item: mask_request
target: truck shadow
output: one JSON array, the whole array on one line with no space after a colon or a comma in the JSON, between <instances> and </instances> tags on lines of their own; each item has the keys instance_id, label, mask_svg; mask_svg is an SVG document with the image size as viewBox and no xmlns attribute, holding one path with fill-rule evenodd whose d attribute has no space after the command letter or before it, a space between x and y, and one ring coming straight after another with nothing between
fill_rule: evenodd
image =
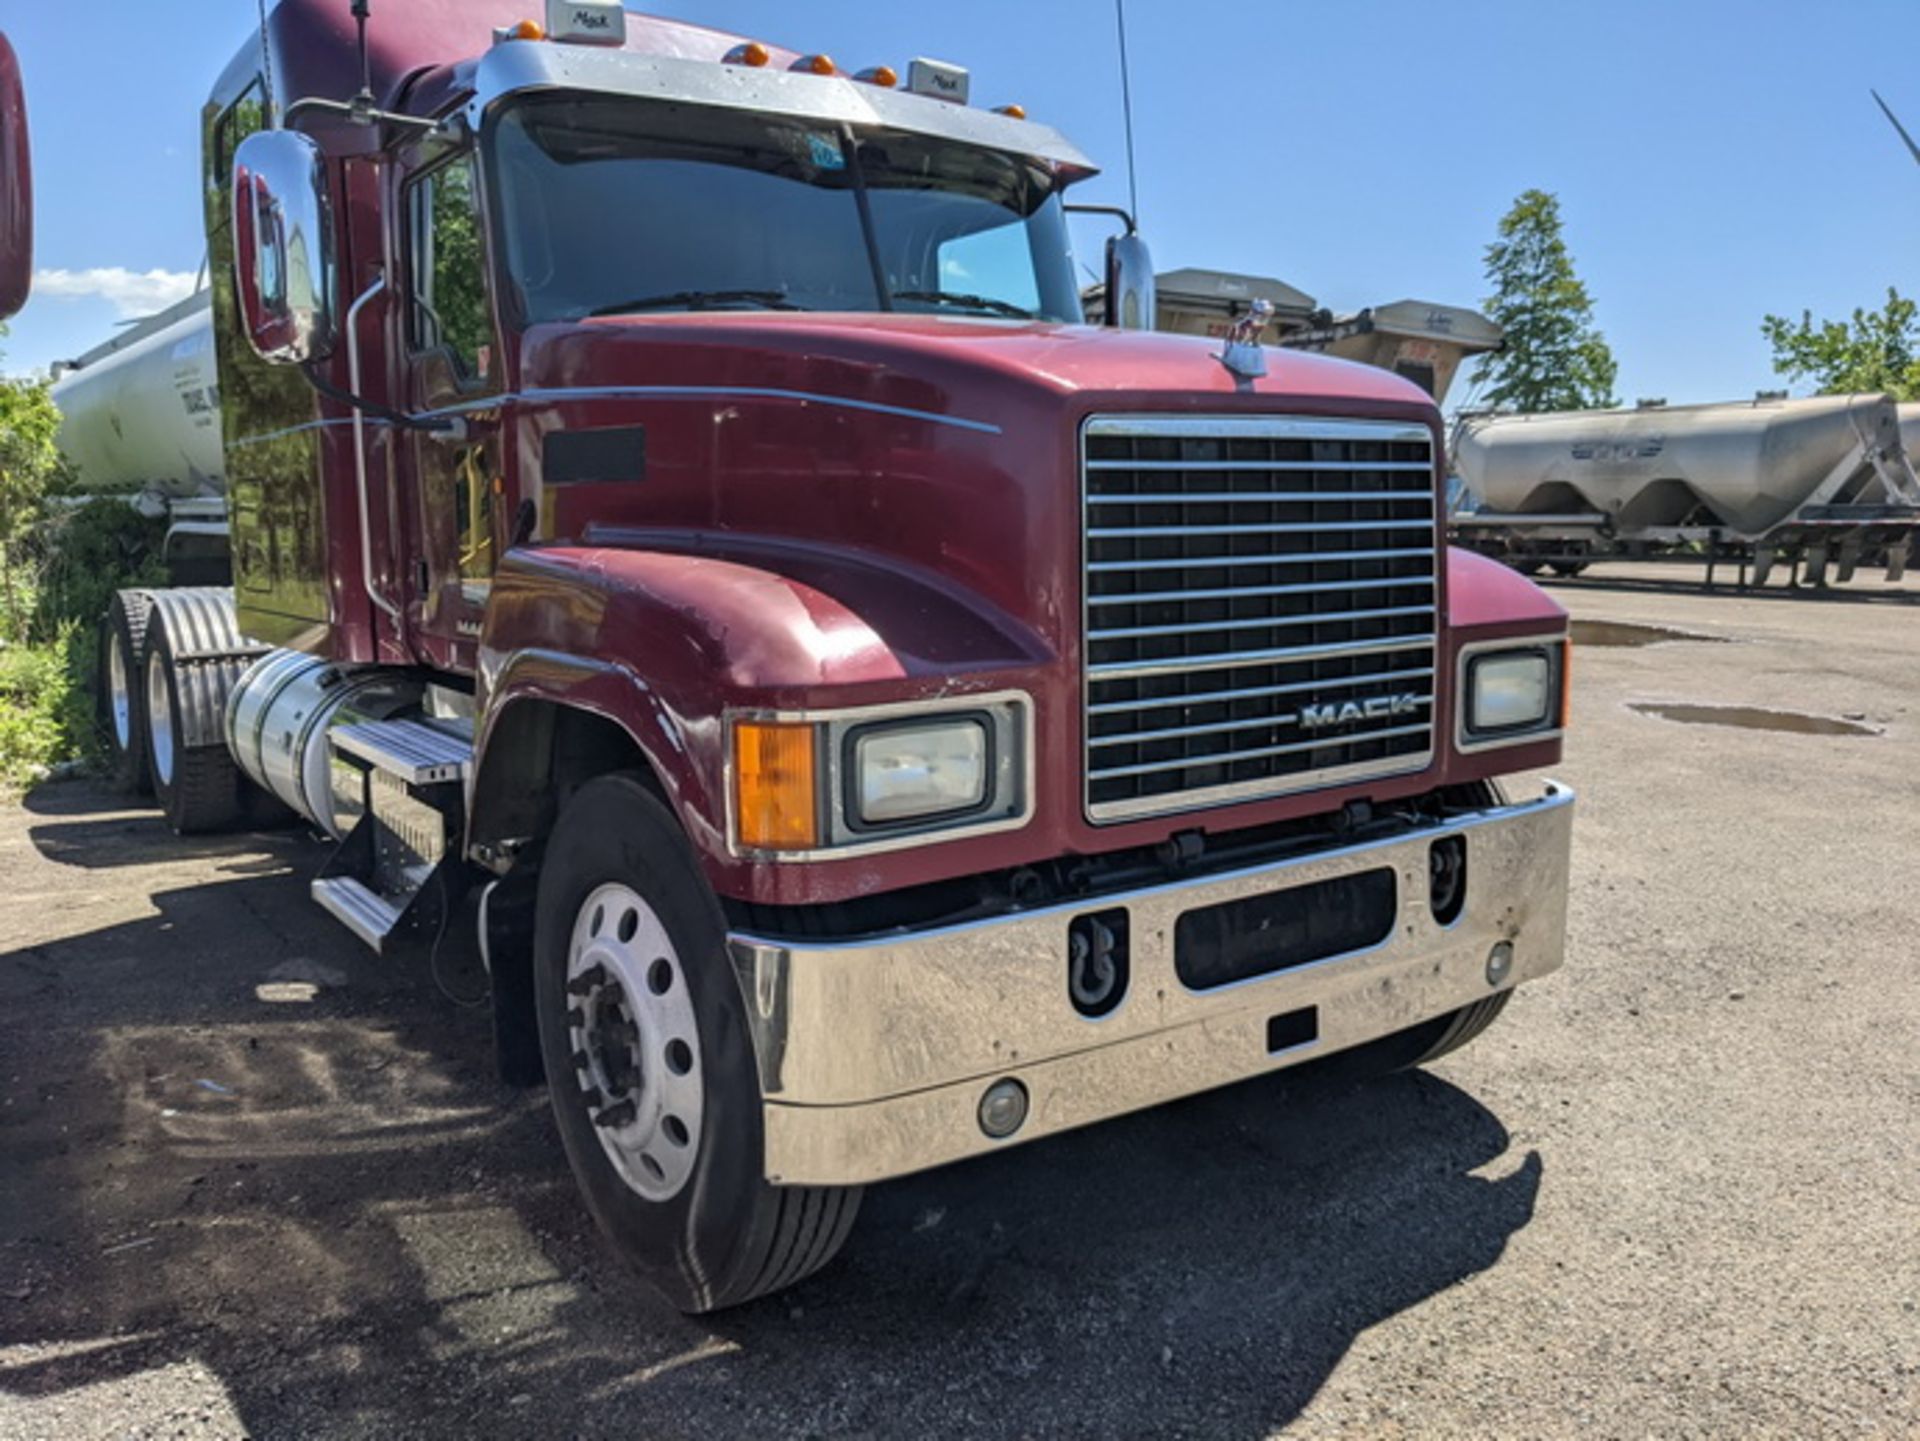
<instances>
[{"instance_id":1,"label":"truck shadow","mask_svg":"<svg viewBox=\"0 0 1920 1441\"><path fill-rule=\"evenodd\" d=\"M250 1434L799 1434L1265 1433L1301 1411L1365 1329L1492 1266L1533 1213L1543 1173L1538 1155L1510 1156L1508 1131L1466 1091L1426 1073L1356 1087L1298 1071L874 1190L841 1263L796 1290L712 1319L679 1318L623 1272L579 1207L540 1094L507 1090L490 1079L485 1012L454 1007L423 974L367 954L308 912L298 850L289 869L159 893L152 914L0 954L0 1046L11 1082L0 1131L0 1413L14 1406L26 1431L57 1429L47 1408L127 1396L163 1368L196 1367Z\"/></svg>"},{"instance_id":2,"label":"truck shadow","mask_svg":"<svg viewBox=\"0 0 1920 1441\"><path fill-rule=\"evenodd\" d=\"M291 824L271 829L242 828L203 836L183 837L172 835L151 798L120 793L96 781L41 783L20 800L24 809L38 820L27 829L34 848L50 862L94 870L198 860L234 859L243 862L230 873L255 874L286 867L291 858L311 849L306 831Z\"/></svg>"}]
</instances>

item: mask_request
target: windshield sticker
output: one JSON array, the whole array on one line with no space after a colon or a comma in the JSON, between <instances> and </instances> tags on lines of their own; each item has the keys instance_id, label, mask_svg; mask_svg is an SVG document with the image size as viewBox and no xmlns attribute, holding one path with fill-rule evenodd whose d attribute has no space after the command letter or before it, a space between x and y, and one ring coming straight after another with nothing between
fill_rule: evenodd
<instances>
[{"instance_id":1,"label":"windshield sticker","mask_svg":"<svg viewBox=\"0 0 1920 1441\"><path fill-rule=\"evenodd\" d=\"M835 136L809 132L807 139L811 159L816 166L828 170L842 170L845 166L845 158L839 141Z\"/></svg>"}]
</instances>

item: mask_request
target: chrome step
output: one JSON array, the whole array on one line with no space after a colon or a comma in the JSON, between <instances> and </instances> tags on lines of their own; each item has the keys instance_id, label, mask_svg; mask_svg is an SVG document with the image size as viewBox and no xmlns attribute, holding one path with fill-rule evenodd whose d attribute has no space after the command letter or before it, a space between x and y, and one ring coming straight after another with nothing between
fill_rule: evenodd
<instances>
[{"instance_id":1,"label":"chrome step","mask_svg":"<svg viewBox=\"0 0 1920 1441\"><path fill-rule=\"evenodd\" d=\"M473 758L471 739L413 720L380 720L339 726L329 734L334 750L354 757L374 768L415 786L463 780Z\"/></svg>"},{"instance_id":2,"label":"chrome step","mask_svg":"<svg viewBox=\"0 0 1920 1441\"><path fill-rule=\"evenodd\" d=\"M334 875L315 879L311 884L310 894L314 901L376 952L382 951L385 939L397 926L405 909L379 895L355 878L347 875Z\"/></svg>"}]
</instances>

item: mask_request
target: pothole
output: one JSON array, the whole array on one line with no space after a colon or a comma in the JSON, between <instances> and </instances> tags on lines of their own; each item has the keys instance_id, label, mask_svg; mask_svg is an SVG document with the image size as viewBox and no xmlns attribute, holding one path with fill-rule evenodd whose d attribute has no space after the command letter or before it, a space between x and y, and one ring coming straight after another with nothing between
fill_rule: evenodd
<instances>
[{"instance_id":1,"label":"pothole","mask_svg":"<svg viewBox=\"0 0 1920 1441\"><path fill-rule=\"evenodd\" d=\"M1724 643L1727 638L1665 626L1637 623L1583 619L1576 619L1570 622L1570 635L1576 645L1599 647L1639 647L1678 641Z\"/></svg>"},{"instance_id":2,"label":"pothole","mask_svg":"<svg viewBox=\"0 0 1920 1441\"><path fill-rule=\"evenodd\" d=\"M1881 735L1883 731L1853 720L1801 713L1769 710L1755 707L1657 703L1630 703L1631 710L1684 724L1716 725L1742 729L1784 732L1807 735Z\"/></svg>"}]
</instances>

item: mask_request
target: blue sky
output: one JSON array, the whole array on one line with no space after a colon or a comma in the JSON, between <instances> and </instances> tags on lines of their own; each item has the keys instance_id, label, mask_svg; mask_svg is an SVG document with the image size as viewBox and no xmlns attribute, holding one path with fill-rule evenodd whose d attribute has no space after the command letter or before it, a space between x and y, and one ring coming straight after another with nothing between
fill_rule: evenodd
<instances>
[{"instance_id":1,"label":"blue sky","mask_svg":"<svg viewBox=\"0 0 1920 1441\"><path fill-rule=\"evenodd\" d=\"M1767 310L1837 315L1880 300L1889 284L1920 292L1920 174L1866 94L1876 85L1913 129L1920 126L1920 7L1911 0L1845 0L1841 3L1401 3L1397 0L1130 0L1141 214L1159 269L1195 264L1279 276L1339 311L1404 297L1477 305L1485 293L1481 253L1513 196L1532 185L1560 194L1572 250L1620 363L1619 393L1681 401L1733 398L1776 383L1757 324ZM8 373L32 371L108 336L115 322L188 286L201 258L196 113L216 73L257 24L254 0L90 0L82 27L69 6L8 5L5 23L26 72L35 144L40 289L3 344ZM1079 198L1125 200L1124 155L1111 0L970 0L957 4L662 0L656 10L832 55L849 68L931 54L970 66L978 104L1015 100L1067 133L1108 168Z\"/></svg>"}]
</instances>

